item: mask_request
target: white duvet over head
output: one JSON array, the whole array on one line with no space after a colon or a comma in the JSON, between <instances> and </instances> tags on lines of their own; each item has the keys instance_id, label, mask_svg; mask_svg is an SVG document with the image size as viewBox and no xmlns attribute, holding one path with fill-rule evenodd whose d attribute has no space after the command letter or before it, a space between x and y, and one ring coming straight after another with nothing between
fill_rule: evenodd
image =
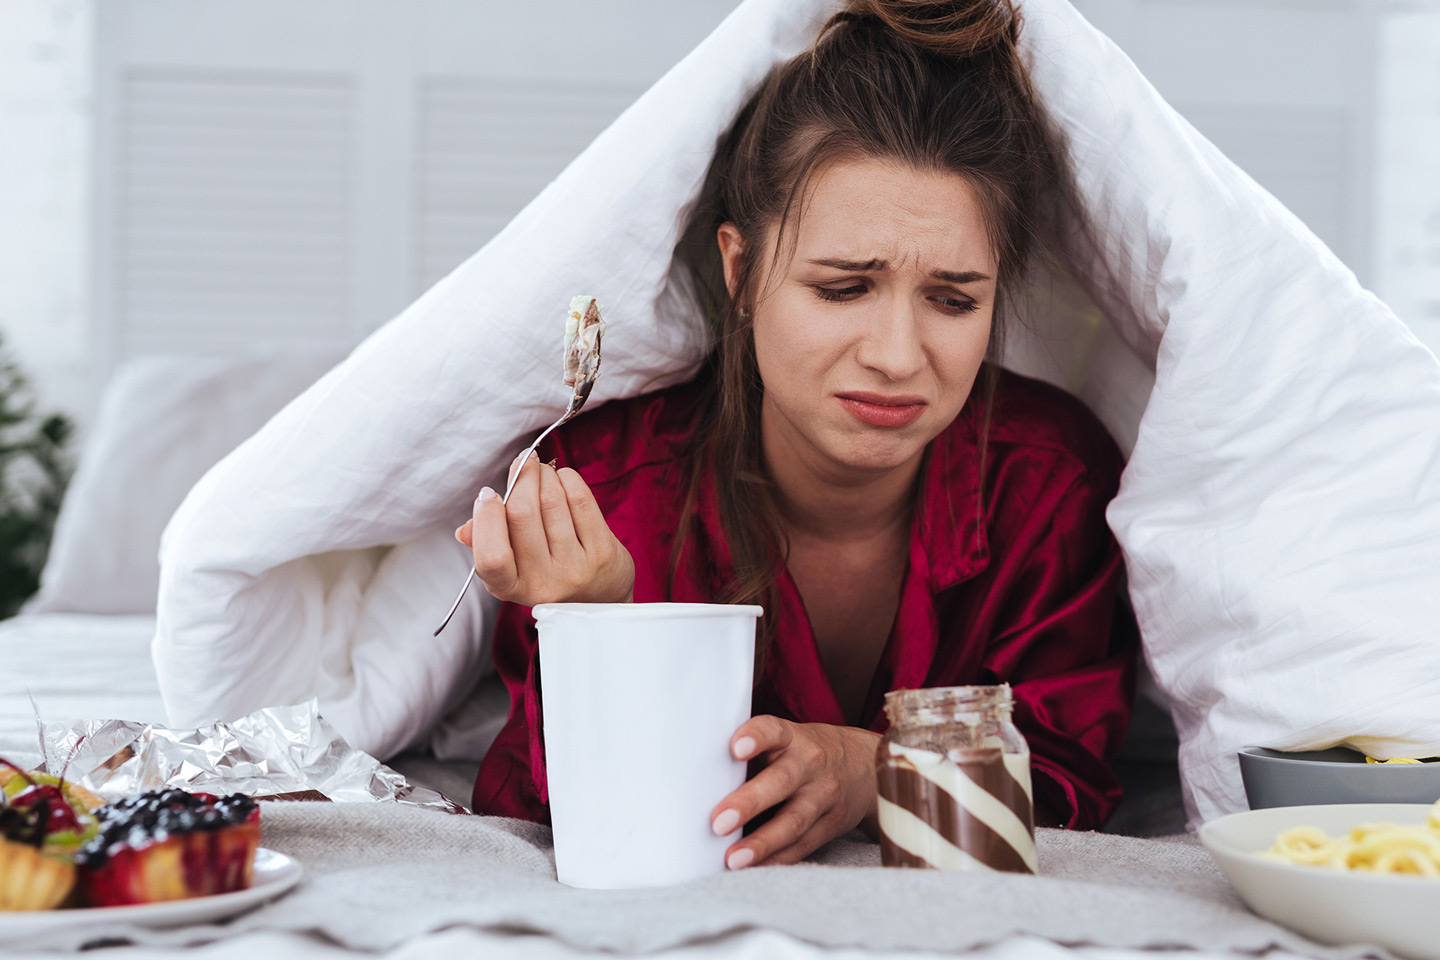
<instances>
[{"instance_id":1,"label":"white duvet over head","mask_svg":"<svg viewBox=\"0 0 1440 960\"><path fill-rule=\"evenodd\" d=\"M1148 664L1173 707L1192 822L1246 807L1234 752L1245 745L1301 750L1346 743L1377 756L1440 755L1440 364L1310 231L1170 109L1125 56L1063 0L1022 0L1022 51L1067 157L1079 207L1060 219L1061 277L1032 291L1033 323L1015 333L1017 362L1080 393L1132 453L1108 519L1123 549ZM172 724L194 724L319 695L324 714L355 744L382 757L420 742L487 666L488 609L475 590L444 634L431 637L470 563L451 535L480 486L498 476L524 436L555 420L570 396L556 373L561 326L572 294L594 294L606 308L605 370L590 405L686 379L702 356L706 333L670 256L720 134L770 66L803 50L836 5L830 0L749 0L622 116L493 241L386 326L206 475L172 519L164 537L154 658Z\"/></svg>"}]
</instances>

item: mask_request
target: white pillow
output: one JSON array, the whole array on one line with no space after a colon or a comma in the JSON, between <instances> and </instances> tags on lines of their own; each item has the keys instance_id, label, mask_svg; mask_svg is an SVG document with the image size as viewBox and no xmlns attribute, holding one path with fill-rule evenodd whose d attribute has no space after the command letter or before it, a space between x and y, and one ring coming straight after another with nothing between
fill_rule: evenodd
<instances>
[{"instance_id":1,"label":"white pillow","mask_svg":"<svg viewBox=\"0 0 1440 960\"><path fill-rule=\"evenodd\" d=\"M1114 322L1113 334L1098 330L1081 294L1063 283L1031 294L1051 311L1031 332L1016 330L1016 356L1048 370L1094 404L1124 443L1133 437L1152 368L1158 376L1111 519L1125 552L1150 666L1175 703L1191 810L1202 818L1244 807L1233 751L1248 743L1282 747L1324 746L1346 738L1375 752L1440 751L1440 645L1433 641L1440 499L1434 462L1440 441L1440 365L1295 218L1208 144L1161 100L1129 61L1062 0L1027 0L1024 48L1039 94L1065 142L1077 187L1078 216L1060 229L1068 270ZM682 379L700 356L701 324L669 269L672 245L716 143L748 91L772 64L802 49L834 5L826 0L750 0L627 112L493 242L381 331L208 475L176 514L164 541L156 663L173 723L196 723L311 694L351 742L381 756L420 739L485 657L478 600L437 640L429 636L469 563L448 537L479 486L497 476L521 436L550 422L565 403L556 360L562 312L571 294L595 294L607 308L606 368L593 403Z\"/></svg>"},{"instance_id":2,"label":"white pillow","mask_svg":"<svg viewBox=\"0 0 1440 960\"><path fill-rule=\"evenodd\" d=\"M131 360L118 367L106 387L64 499L39 591L26 606L26 612L154 613L159 575L158 552L162 529L191 487L210 468L341 358L337 350L253 350L225 357L156 356Z\"/></svg>"}]
</instances>

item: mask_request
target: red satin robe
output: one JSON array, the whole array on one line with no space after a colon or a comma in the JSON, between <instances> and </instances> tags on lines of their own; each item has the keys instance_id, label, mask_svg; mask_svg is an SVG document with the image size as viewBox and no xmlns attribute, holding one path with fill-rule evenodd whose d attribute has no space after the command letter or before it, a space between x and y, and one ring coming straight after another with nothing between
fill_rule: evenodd
<instances>
[{"instance_id":1,"label":"red satin robe","mask_svg":"<svg viewBox=\"0 0 1440 960\"><path fill-rule=\"evenodd\" d=\"M1128 727L1136 649L1134 623L1118 596L1123 573L1122 558L1103 516L1117 489L1123 460L1103 427L1078 401L1054 387L1008 373L1003 374L989 428L981 525L977 403L970 403L932 445L911 525L909 560L895 622L871 683L862 717L866 729L885 731L884 694L891 689L1007 682L1013 686L1015 723L1030 743L1036 798L1073 828L1096 829L1110 816L1120 799L1120 787L1108 764ZM613 531L631 553L636 566L635 601L717 601L732 570L711 487L701 484L698 525L687 544L671 598L665 595L671 550L687 487L686 465L679 455L691 437L695 388L687 385L604 405L553 434L540 448L540 458L576 468L590 486ZM481 765L472 797L475 812L548 822L535 626L529 608L506 603L498 614L493 660L512 697L509 718ZM844 714L825 671L795 582L782 576L778 630L753 696L753 711L796 721L845 725Z\"/></svg>"}]
</instances>

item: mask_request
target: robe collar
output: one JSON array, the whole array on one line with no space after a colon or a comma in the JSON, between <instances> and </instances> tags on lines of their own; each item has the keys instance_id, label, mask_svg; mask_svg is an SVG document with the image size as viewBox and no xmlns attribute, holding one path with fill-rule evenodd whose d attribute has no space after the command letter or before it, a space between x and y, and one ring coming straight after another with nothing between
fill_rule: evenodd
<instances>
[{"instance_id":1,"label":"robe collar","mask_svg":"<svg viewBox=\"0 0 1440 960\"><path fill-rule=\"evenodd\" d=\"M917 498L917 510L911 538L923 548L928 567L928 581L931 593L937 593L979 574L989 563L989 547L986 531L979 444L984 405L972 396L960 414L931 444Z\"/></svg>"}]
</instances>

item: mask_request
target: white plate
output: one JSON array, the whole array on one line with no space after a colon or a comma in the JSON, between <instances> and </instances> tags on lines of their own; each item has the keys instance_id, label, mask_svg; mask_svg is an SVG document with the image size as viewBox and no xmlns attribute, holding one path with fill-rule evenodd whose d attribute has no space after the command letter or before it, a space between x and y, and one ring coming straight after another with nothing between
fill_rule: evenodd
<instances>
[{"instance_id":1,"label":"white plate","mask_svg":"<svg viewBox=\"0 0 1440 960\"><path fill-rule=\"evenodd\" d=\"M148 927L165 927L224 919L278 897L293 888L302 879L303 869L298 861L282 853L262 847L257 850L251 887L240 891L176 901L126 906L20 912L0 912L0 939L83 925L125 923Z\"/></svg>"},{"instance_id":2,"label":"white plate","mask_svg":"<svg viewBox=\"0 0 1440 960\"><path fill-rule=\"evenodd\" d=\"M1360 823L1381 821L1414 826L1423 823L1432 806L1424 804L1338 804L1270 808L1228 815L1202 825L1199 838L1249 907L1260 915L1290 927L1315 940L1335 944L1375 944L1417 960L1440 960L1440 878L1378 875L1305 866L1257 857L1253 854L1268 849L1279 832L1295 826L1312 825L1338 838Z\"/></svg>"}]
</instances>

